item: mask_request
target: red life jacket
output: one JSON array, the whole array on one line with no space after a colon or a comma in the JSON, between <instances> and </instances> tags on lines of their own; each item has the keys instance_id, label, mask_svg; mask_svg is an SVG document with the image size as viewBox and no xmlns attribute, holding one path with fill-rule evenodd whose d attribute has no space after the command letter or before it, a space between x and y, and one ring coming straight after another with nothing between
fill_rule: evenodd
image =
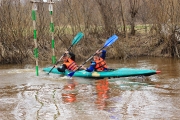
<instances>
[{"instance_id":1,"label":"red life jacket","mask_svg":"<svg viewBox=\"0 0 180 120\"><path fill-rule=\"evenodd\" d=\"M105 63L104 59L100 58L94 62L96 62L95 70L100 71L104 71L105 68L107 68L106 61Z\"/></svg>"},{"instance_id":2,"label":"red life jacket","mask_svg":"<svg viewBox=\"0 0 180 120\"><path fill-rule=\"evenodd\" d=\"M65 64L68 70L74 71L79 68L78 67L77 65L72 59L68 58L68 60L62 64Z\"/></svg>"}]
</instances>

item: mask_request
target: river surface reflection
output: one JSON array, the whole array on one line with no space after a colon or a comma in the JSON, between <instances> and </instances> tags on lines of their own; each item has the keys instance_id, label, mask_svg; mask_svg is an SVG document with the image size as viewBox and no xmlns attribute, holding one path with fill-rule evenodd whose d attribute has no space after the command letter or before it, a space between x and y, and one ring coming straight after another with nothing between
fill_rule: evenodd
<instances>
[{"instance_id":1,"label":"river surface reflection","mask_svg":"<svg viewBox=\"0 0 180 120\"><path fill-rule=\"evenodd\" d=\"M42 67L51 66L42 64L40 66L39 76L36 76L35 72L34 65L0 65L0 118L3 120L24 120L22 119L31 120L85 120L117 120L128 119L141 120L146 119L157 120L161 119L165 120L176 119L180 119L180 71L180 60L168 58L149 58L145 57L143 58L134 59L125 61L119 60L108 60L107 62L110 68L120 68L124 67L133 68L140 68L160 70L162 73L146 77L139 76L137 77L131 77L104 79L95 79L79 78L75 77L71 79L51 73L48 75L42 71Z\"/></svg>"}]
</instances>

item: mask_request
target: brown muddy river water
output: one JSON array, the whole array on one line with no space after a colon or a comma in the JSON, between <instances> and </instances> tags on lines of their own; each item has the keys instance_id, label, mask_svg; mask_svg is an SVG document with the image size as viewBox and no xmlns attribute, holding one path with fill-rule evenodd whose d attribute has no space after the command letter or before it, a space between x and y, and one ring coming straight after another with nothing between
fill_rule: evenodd
<instances>
[{"instance_id":1,"label":"brown muddy river water","mask_svg":"<svg viewBox=\"0 0 180 120\"><path fill-rule=\"evenodd\" d=\"M35 71L35 65L0 65L0 120L179 120L180 118L180 60L168 58L146 58L133 59L126 61L107 61L109 67L114 68L128 67L135 68L142 68L160 70L162 73L146 77L126 77L122 78L100 79L74 78L72 79L54 74L47 75L41 68L49 66L51 65L40 65L39 76L36 76Z\"/></svg>"}]
</instances>

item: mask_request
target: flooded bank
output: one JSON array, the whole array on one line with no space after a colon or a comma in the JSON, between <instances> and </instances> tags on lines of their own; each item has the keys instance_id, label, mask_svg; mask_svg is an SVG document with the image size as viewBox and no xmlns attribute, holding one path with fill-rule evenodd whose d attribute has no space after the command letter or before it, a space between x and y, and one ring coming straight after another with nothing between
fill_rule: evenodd
<instances>
[{"instance_id":1,"label":"flooded bank","mask_svg":"<svg viewBox=\"0 0 180 120\"><path fill-rule=\"evenodd\" d=\"M110 120L133 119L174 119L180 119L179 111L180 112L180 72L180 64L179 60L168 58L141 58L125 61L107 61L109 67L116 68L128 67L129 68L142 68L160 70L162 74L158 74L147 77L132 77L105 79L95 79L79 78L75 77L71 79L54 74L47 75L42 69L43 67L47 67L47 65L41 65L39 76L36 76L34 66L32 65L23 65L19 66L15 65L6 65L0 66L0 118L4 120L19 120L23 119L32 120L82 120Z\"/></svg>"}]
</instances>

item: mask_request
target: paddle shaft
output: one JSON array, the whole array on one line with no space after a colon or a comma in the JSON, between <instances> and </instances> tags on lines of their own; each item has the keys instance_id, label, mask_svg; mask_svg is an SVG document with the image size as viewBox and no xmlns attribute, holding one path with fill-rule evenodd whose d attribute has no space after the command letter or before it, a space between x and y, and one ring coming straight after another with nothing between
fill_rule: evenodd
<instances>
[{"instance_id":1,"label":"paddle shaft","mask_svg":"<svg viewBox=\"0 0 180 120\"><path fill-rule=\"evenodd\" d=\"M76 71L78 70L84 65L91 59L92 59L93 56L97 54L98 53L95 53L92 55L80 66L78 68ZM105 46L104 46L100 49L99 50L99 51L105 48Z\"/></svg>"},{"instance_id":2,"label":"paddle shaft","mask_svg":"<svg viewBox=\"0 0 180 120\"><path fill-rule=\"evenodd\" d=\"M56 64L57 65L66 53L64 53L59 59ZM72 45L66 50L69 51L72 47L73 45Z\"/></svg>"},{"instance_id":3,"label":"paddle shaft","mask_svg":"<svg viewBox=\"0 0 180 120\"><path fill-rule=\"evenodd\" d=\"M116 35L114 35L108 39L103 47L98 50L100 51L106 47L110 45L118 39L115 39L114 36L118 38ZM97 54L95 53L89 57L81 66L79 66L77 70L78 70L91 59L92 59L93 56ZM113 40L112 38L113 37ZM110 38L111 38L111 39L110 40Z\"/></svg>"},{"instance_id":4,"label":"paddle shaft","mask_svg":"<svg viewBox=\"0 0 180 120\"><path fill-rule=\"evenodd\" d=\"M59 59L53 67L48 73L48 74L54 69L55 65L57 65L63 57L65 54L65 52ZM68 51L72 48L73 44L66 50Z\"/></svg>"}]
</instances>

